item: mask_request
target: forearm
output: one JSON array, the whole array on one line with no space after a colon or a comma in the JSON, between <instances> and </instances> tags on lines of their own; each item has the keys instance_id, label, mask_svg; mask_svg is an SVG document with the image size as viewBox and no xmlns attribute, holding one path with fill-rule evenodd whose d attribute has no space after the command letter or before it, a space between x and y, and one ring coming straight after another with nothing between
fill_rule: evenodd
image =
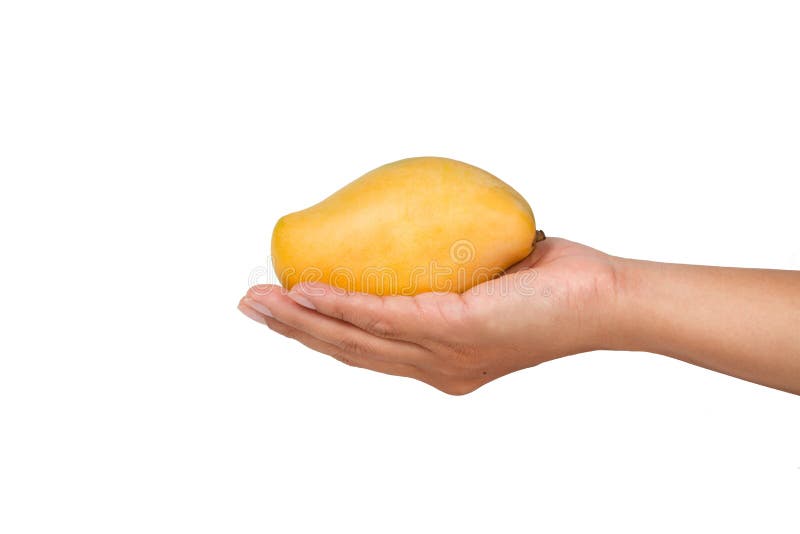
<instances>
[{"instance_id":1,"label":"forearm","mask_svg":"<svg viewBox=\"0 0 800 534\"><path fill-rule=\"evenodd\" d=\"M757 383L800 394L800 272L771 270L726 268L668 264L616 258L618 272L613 334L606 341L609 349L646 351L665 355Z\"/></svg>"}]
</instances>

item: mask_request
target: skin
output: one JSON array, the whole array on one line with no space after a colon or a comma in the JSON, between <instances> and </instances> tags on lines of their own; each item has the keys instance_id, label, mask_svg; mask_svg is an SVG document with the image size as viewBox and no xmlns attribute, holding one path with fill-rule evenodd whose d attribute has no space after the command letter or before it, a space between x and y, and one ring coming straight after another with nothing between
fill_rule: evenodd
<instances>
[{"instance_id":1,"label":"skin","mask_svg":"<svg viewBox=\"0 0 800 534\"><path fill-rule=\"evenodd\" d=\"M564 239L550 238L538 244L532 254L499 277L460 294L425 293L412 297L384 297L343 291L323 284L300 284L287 291L276 285L253 286L239 304L241 312L277 332L347 364L384 373L415 378L453 395L466 394L503 375L568 355L597 350L634 350L660 354L785 391L800 394L800 271L726 268L669 264L618 258Z\"/></svg>"}]
</instances>

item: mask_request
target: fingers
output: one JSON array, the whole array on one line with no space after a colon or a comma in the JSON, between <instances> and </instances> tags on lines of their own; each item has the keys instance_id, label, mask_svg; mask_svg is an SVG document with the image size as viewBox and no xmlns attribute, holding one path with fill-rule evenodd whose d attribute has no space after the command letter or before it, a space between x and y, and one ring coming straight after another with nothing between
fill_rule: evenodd
<instances>
[{"instance_id":1,"label":"fingers","mask_svg":"<svg viewBox=\"0 0 800 534\"><path fill-rule=\"evenodd\" d=\"M428 351L420 346L409 342L378 337L347 322L323 314L300 305L275 286L271 291L264 290L264 286L255 286L243 300L243 304L267 317L271 317L292 328L306 333L315 338L334 346L339 350L352 356L369 357L392 363L416 364L424 360Z\"/></svg>"},{"instance_id":2,"label":"fingers","mask_svg":"<svg viewBox=\"0 0 800 534\"><path fill-rule=\"evenodd\" d=\"M417 340L429 337L431 330L430 324L426 320L424 308L416 297L406 296L382 297L364 293L351 293L320 283L303 283L293 288L287 295L301 305L318 311L322 314L353 324L360 329L378 337L390 339Z\"/></svg>"},{"instance_id":3,"label":"fingers","mask_svg":"<svg viewBox=\"0 0 800 534\"><path fill-rule=\"evenodd\" d=\"M470 392L488 381L486 370L470 362L471 356L461 345L449 343L444 335L428 348L409 342L378 337L358 328L353 324L326 315L299 304L277 286L254 286L240 303L240 310L248 316L283 335L297 340L316 351L329 355L346 364L387 374L411 377L450 394L458 395ZM465 308L465 302L460 294L440 295L429 293L420 296L419 301L422 308L429 308L430 323L443 327L453 327L462 343L466 330L461 322Z\"/></svg>"},{"instance_id":4,"label":"fingers","mask_svg":"<svg viewBox=\"0 0 800 534\"><path fill-rule=\"evenodd\" d=\"M315 351L328 355L341 362L351 366L363 368L391 375L403 376L420 379L421 374L418 368L411 364L384 361L365 354L357 354L349 353L338 346L321 340L301 330L294 328L264 314L242 302L239 307L240 311L255 321L264 323L272 330L287 337L294 339Z\"/></svg>"}]
</instances>

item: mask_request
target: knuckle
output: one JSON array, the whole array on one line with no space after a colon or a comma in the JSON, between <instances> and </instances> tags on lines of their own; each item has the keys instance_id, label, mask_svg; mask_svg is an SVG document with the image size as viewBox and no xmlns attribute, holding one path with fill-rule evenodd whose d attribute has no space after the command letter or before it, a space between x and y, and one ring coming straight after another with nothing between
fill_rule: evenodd
<instances>
[{"instance_id":1,"label":"knuckle","mask_svg":"<svg viewBox=\"0 0 800 534\"><path fill-rule=\"evenodd\" d=\"M364 324L364 330L365 330L379 337L396 337L396 329L387 320L379 318L368 319Z\"/></svg>"},{"instance_id":2,"label":"knuckle","mask_svg":"<svg viewBox=\"0 0 800 534\"><path fill-rule=\"evenodd\" d=\"M359 341L351 337L346 337L340 340L339 347L343 353L358 355L362 355L365 353L365 349Z\"/></svg>"},{"instance_id":3,"label":"knuckle","mask_svg":"<svg viewBox=\"0 0 800 534\"><path fill-rule=\"evenodd\" d=\"M338 320L347 321L347 315L344 310L340 305L334 305L331 309L329 315L330 316Z\"/></svg>"},{"instance_id":4,"label":"knuckle","mask_svg":"<svg viewBox=\"0 0 800 534\"><path fill-rule=\"evenodd\" d=\"M287 337L294 338L293 334L294 330L286 325L277 321L267 321L267 325L269 329L279 334Z\"/></svg>"},{"instance_id":5,"label":"knuckle","mask_svg":"<svg viewBox=\"0 0 800 534\"><path fill-rule=\"evenodd\" d=\"M336 351L330 355L335 359L344 364L351 367L359 367L352 358L348 356L345 351Z\"/></svg>"},{"instance_id":6,"label":"knuckle","mask_svg":"<svg viewBox=\"0 0 800 534\"><path fill-rule=\"evenodd\" d=\"M467 312L467 305L462 294L450 293L435 300L435 306L437 319L443 323L454 329L463 330L468 326L467 324L469 316Z\"/></svg>"}]
</instances>

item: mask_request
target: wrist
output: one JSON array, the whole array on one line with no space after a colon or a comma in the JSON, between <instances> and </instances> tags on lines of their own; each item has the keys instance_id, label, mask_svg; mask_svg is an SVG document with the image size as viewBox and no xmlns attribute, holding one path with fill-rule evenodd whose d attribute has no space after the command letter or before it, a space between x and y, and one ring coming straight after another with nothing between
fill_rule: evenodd
<instances>
[{"instance_id":1,"label":"wrist","mask_svg":"<svg viewBox=\"0 0 800 534\"><path fill-rule=\"evenodd\" d=\"M610 260L613 267L613 274L612 293L606 304L603 315L603 334L601 340L601 350L639 351L648 349L641 342L648 337L644 331L648 323L652 321L646 314L648 310L640 305L644 286L645 272L648 262L612 256Z\"/></svg>"},{"instance_id":2,"label":"wrist","mask_svg":"<svg viewBox=\"0 0 800 534\"><path fill-rule=\"evenodd\" d=\"M606 263L593 278L591 284L572 294L583 295L573 301L574 324L580 326L571 339L578 342L576 351L583 352L598 350L634 350L633 335L638 331L633 321L635 314L636 293L638 284L637 261L613 256L606 256Z\"/></svg>"}]
</instances>

